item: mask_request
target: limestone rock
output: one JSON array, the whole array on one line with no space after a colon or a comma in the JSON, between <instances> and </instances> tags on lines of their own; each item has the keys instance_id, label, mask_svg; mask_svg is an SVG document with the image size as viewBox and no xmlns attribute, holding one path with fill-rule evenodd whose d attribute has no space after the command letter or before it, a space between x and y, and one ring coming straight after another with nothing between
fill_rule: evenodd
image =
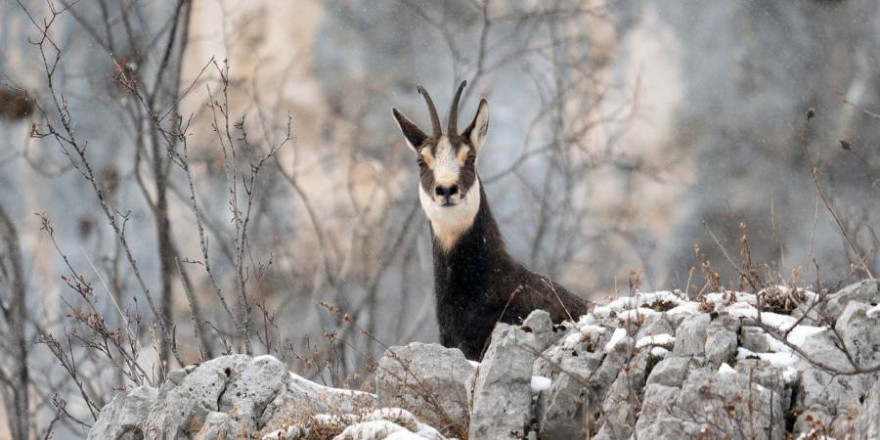
<instances>
[{"instance_id":1,"label":"limestone rock","mask_svg":"<svg viewBox=\"0 0 880 440\"><path fill-rule=\"evenodd\" d=\"M767 308L758 323L757 295L733 292L709 293L696 302L667 291L617 299L566 325L553 325L545 311L531 313L522 326L497 325L482 364L467 361L459 350L421 342L388 349L375 372L377 395L325 387L288 372L282 363L271 357L226 356L172 373L159 388L139 387L119 396L105 407L90 434L89 439L213 439L249 437L267 440L320 439L396 440L418 439L445 440L444 435L482 439L537 438L543 440L644 438L654 440L687 438L780 439L822 433L841 439L868 439L880 436L880 374L874 371L880 364L880 319L875 280L853 284L819 303L815 310L829 316L801 320L795 311Z\"/></svg>"},{"instance_id":2,"label":"limestone rock","mask_svg":"<svg viewBox=\"0 0 880 440\"><path fill-rule=\"evenodd\" d=\"M101 415L92 428L88 440L97 440L106 438L121 439L144 439L144 434L142 424L148 417L151 405L156 399L158 391L151 387L142 386L133 389L124 395L118 395L107 405L101 410Z\"/></svg>"},{"instance_id":3,"label":"limestone rock","mask_svg":"<svg viewBox=\"0 0 880 440\"><path fill-rule=\"evenodd\" d=\"M440 427L442 431L449 433L467 433L472 385L475 367L459 350L446 348L438 344L412 343L406 346L389 348L380 361L376 374L376 388L380 405L388 407L400 407L410 411L432 426Z\"/></svg>"},{"instance_id":4,"label":"limestone rock","mask_svg":"<svg viewBox=\"0 0 880 440\"><path fill-rule=\"evenodd\" d=\"M542 393L539 399L539 410L538 418L540 433L540 438L549 440L575 438L582 438L584 433L584 410L585 398L590 396L587 394L589 377L600 367L605 354L586 351L581 352L569 350L553 350L554 353L558 352L561 356L554 361L551 388ZM594 401L599 402L599 398L595 397Z\"/></svg>"},{"instance_id":5,"label":"limestone rock","mask_svg":"<svg viewBox=\"0 0 880 440\"><path fill-rule=\"evenodd\" d=\"M699 314L684 319L677 329L676 334L676 342L673 351L674 355L695 355L702 356L704 353L704 348L706 344L707 332L711 320L709 314Z\"/></svg>"},{"instance_id":6,"label":"limestone rock","mask_svg":"<svg viewBox=\"0 0 880 440\"><path fill-rule=\"evenodd\" d=\"M727 361L736 354L738 343L738 338L737 334L740 327L740 320L725 314L718 316L709 323L706 333L706 341L704 349L705 355L708 360L716 365L719 365Z\"/></svg>"},{"instance_id":7,"label":"limestone rock","mask_svg":"<svg viewBox=\"0 0 880 440\"><path fill-rule=\"evenodd\" d=\"M771 351L766 332L757 327L744 325L741 329L741 333L742 347L753 352L767 352Z\"/></svg>"},{"instance_id":8,"label":"limestone rock","mask_svg":"<svg viewBox=\"0 0 880 440\"><path fill-rule=\"evenodd\" d=\"M536 345L537 352L542 352L554 342L558 339L557 333L554 329L554 325L548 312L541 310L534 310L523 322L522 328L526 331L533 333Z\"/></svg>"},{"instance_id":9,"label":"limestone rock","mask_svg":"<svg viewBox=\"0 0 880 440\"><path fill-rule=\"evenodd\" d=\"M829 295L824 308L826 313L833 319L839 318L849 303L853 301L876 305L880 300L880 280L875 279L862 281L846 287L833 294Z\"/></svg>"},{"instance_id":10,"label":"limestone rock","mask_svg":"<svg viewBox=\"0 0 880 440\"><path fill-rule=\"evenodd\" d=\"M490 345L476 374L472 412L469 430L469 438L478 439L516 439L525 435L530 423L531 391L531 378L533 365L536 355L532 347L535 347L534 334L523 331L520 327L498 324L492 334Z\"/></svg>"},{"instance_id":11,"label":"limestone rock","mask_svg":"<svg viewBox=\"0 0 880 440\"><path fill-rule=\"evenodd\" d=\"M206 416L205 421L198 433L194 436L194 440L218 440L233 437L245 431L233 421L226 413L216 412L211 412Z\"/></svg>"},{"instance_id":12,"label":"limestone rock","mask_svg":"<svg viewBox=\"0 0 880 440\"><path fill-rule=\"evenodd\" d=\"M853 424L853 433L857 434L856 438L862 438L866 439L875 438L880 438L880 380L877 380L866 394L866 398L860 409L857 417Z\"/></svg>"},{"instance_id":13,"label":"limestone rock","mask_svg":"<svg viewBox=\"0 0 880 440\"><path fill-rule=\"evenodd\" d=\"M681 387L674 387L653 383L648 385L645 394L642 412L636 425L638 438L691 438L701 435L707 438L749 439L754 438L782 438L785 429L782 404L784 393L781 380L775 388L767 388L753 381L749 372L730 369L716 369L713 363L708 362L703 365L688 364L692 367ZM774 368L765 364L761 368Z\"/></svg>"},{"instance_id":14,"label":"limestone rock","mask_svg":"<svg viewBox=\"0 0 880 440\"><path fill-rule=\"evenodd\" d=\"M223 440L236 438L295 439L318 432L342 438L381 438L446 440L438 431L418 421L412 414L401 409L379 409L376 396L364 392L331 388L316 384L289 372L281 362L270 356L250 357L242 354L222 357L169 374L168 380L158 388L138 387L118 396L104 408L89 434L89 439L118 439L123 440L168 439ZM380 426L394 426L389 430L373 429Z\"/></svg>"},{"instance_id":15,"label":"limestone rock","mask_svg":"<svg viewBox=\"0 0 880 440\"><path fill-rule=\"evenodd\" d=\"M608 390L602 402L602 417L604 421L596 437L610 439L629 438L632 433L632 428L635 424L641 398L641 391L644 387L651 354L642 352L628 362L626 366L616 378Z\"/></svg>"}]
</instances>

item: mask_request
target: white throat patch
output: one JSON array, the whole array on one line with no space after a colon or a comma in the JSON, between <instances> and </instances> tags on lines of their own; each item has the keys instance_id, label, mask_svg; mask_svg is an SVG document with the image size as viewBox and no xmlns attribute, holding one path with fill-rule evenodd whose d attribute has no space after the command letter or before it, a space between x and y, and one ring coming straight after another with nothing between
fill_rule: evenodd
<instances>
[{"instance_id":1,"label":"white throat patch","mask_svg":"<svg viewBox=\"0 0 880 440\"><path fill-rule=\"evenodd\" d=\"M459 237L471 227L479 209L480 201L480 182L478 177L471 188L467 191L467 195L454 206L440 206L434 201L433 197L429 194L419 184L419 198L423 209L431 223L434 235L444 251L451 251Z\"/></svg>"}]
</instances>

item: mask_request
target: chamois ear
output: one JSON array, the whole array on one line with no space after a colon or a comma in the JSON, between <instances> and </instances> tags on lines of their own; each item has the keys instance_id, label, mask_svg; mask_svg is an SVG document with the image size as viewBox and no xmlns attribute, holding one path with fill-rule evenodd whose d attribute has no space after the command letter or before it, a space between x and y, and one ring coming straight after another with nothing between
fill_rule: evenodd
<instances>
[{"instance_id":1,"label":"chamois ear","mask_svg":"<svg viewBox=\"0 0 880 440\"><path fill-rule=\"evenodd\" d=\"M428 136L414 123L401 112L394 108L392 110L393 115L401 130L406 140L407 144L414 152L418 153Z\"/></svg>"},{"instance_id":2,"label":"chamois ear","mask_svg":"<svg viewBox=\"0 0 880 440\"><path fill-rule=\"evenodd\" d=\"M474 119L464 131L461 135L468 139L475 150L475 151L479 151L483 145L487 136L489 117L489 111L488 102L483 98L480 103Z\"/></svg>"}]
</instances>

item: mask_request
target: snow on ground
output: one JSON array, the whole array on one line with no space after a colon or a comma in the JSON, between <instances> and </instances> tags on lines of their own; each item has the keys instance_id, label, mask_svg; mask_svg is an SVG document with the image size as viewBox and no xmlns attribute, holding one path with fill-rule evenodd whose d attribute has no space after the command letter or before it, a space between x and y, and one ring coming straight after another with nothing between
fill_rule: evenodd
<instances>
[{"instance_id":1,"label":"snow on ground","mask_svg":"<svg viewBox=\"0 0 880 440\"><path fill-rule=\"evenodd\" d=\"M588 314L581 316L576 324L577 327L581 327L589 325L593 325L598 323L598 321L593 313L588 313Z\"/></svg>"},{"instance_id":2,"label":"snow on ground","mask_svg":"<svg viewBox=\"0 0 880 440\"><path fill-rule=\"evenodd\" d=\"M643 322L644 318L660 313L650 308L644 307L638 307L640 308L627 310L622 311L617 314L618 319L622 322Z\"/></svg>"},{"instance_id":3,"label":"snow on ground","mask_svg":"<svg viewBox=\"0 0 880 440\"><path fill-rule=\"evenodd\" d=\"M617 315L626 310L647 308L654 312L654 308L662 304L676 306L688 301L675 293L667 291L658 292L644 293L640 292L635 296L620 297L603 306L596 306L593 311L594 316L605 318L610 316L613 311Z\"/></svg>"},{"instance_id":4,"label":"snow on ground","mask_svg":"<svg viewBox=\"0 0 880 440\"><path fill-rule=\"evenodd\" d=\"M795 365L800 358L790 346L803 347L809 337L825 332L827 328L799 323L798 317L765 311L759 312L757 308L758 296L752 293L732 292L711 293L704 295L701 302L689 300L680 292L659 291L618 298L605 305L595 306L591 313L581 317L576 325L579 331L568 336L563 344L567 348L573 348L579 343L586 340L595 340L608 329L597 324L612 317L624 322L641 322L665 309L665 315L671 317L704 313L707 306L717 312L726 313L733 317L753 320L775 331L778 336L786 335L786 342L778 340L769 334L765 334L771 351L764 353L755 353L740 347L738 354L738 359L753 358L763 359L781 370L784 378L788 382L796 380L798 375ZM666 333L640 338L636 343L636 349L650 347L651 354L657 357L664 357L675 344L675 337ZM627 337L627 331L618 327L604 347L606 352L610 352ZM786 286L776 286L766 289L763 293L788 294L791 290ZM798 293L810 301L819 297L811 291L799 290ZM880 316L880 304L868 312L869 316Z\"/></svg>"},{"instance_id":5,"label":"snow on ground","mask_svg":"<svg viewBox=\"0 0 880 440\"><path fill-rule=\"evenodd\" d=\"M815 439L828 440L837 440L833 437L828 436L824 433L824 429L815 428L809 431L801 433L795 440L811 440Z\"/></svg>"},{"instance_id":6,"label":"snow on ground","mask_svg":"<svg viewBox=\"0 0 880 440\"><path fill-rule=\"evenodd\" d=\"M567 349L574 349L581 341L596 341L598 337L606 332L606 328L598 325L588 324L582 324L582 322L589 322L582 318L579 322L578 331L567 336L563 343L563 347ZM588 317L592 315L584 315Z\"/></svg>"},{"instance_id":7,"label":"snow on ground","mask_svg":"<svg viewBox=\"0 0 880 440\"><path fill-rule=\"evenodd\" d=\"M699 308L700 308L700 304L696 302L686 302L667 311L666 314L670 316L687 315L692 315L700 313Z\"/></svg>"},{"instance_id":8,"label":"snow on ground","mask_svg":"<svg viewBox=\"0 0 880 440\"><path fill-rule=\"evenodd\" d=\"M541 376L533 376L531 379L531 392L535 393L549 389L551 385L551 379L547 377Z\"/></svg>"},{"instance_id":9,"label":"snow on ground","mask_svg":"<svg viewBox=\"0 0 880 440\"><path fill-rule=\"evenodd\" d=\"M581 333L577 332L578 333L573 333L567 336L563 342L563 347L570 350L575 348L584 338Z\"/></svg>"},{"instance_id":10,"label":"snow on ground","mask_svg":"<svg viewBox=\"0 0 880 440\"><path fill-rule=\"evenodd\" d=\"M332 395L359 396L359 395L366 396L370 394L363 391L347 389L328 387L308 380L292 372L289 373L291 380L290 386L306 394L316 392L321 392L327 395Z\"/></svg>"},{"instance_id":11,"label":"snow on ground","mask_svg":"<svg viewBox=\"0 0 880 440\"><path fill-rule=\"evenodd\" d=\"M636 349L641 348L647 346L660 346L670 348L674 346L675 341L675 337L667 333L665 333L643 337L636 342Z\"/></svg>"},{"instance_id":12,"label":"snow on ground","mask_svg":"<svg viewBox=\"0 0 880 440\"><path fill-rule=\"evenodd\" d=\"M826 327L820 327L804 325L801 324L791 329L786 339L789 342L794 345L799 347L803 346L809 336L819 334L829 329ZM784 345L779 341L772 337L767 340L772 340L771 344L775 342Z\"/></svg>"},{"instance_id":13,"label":"snow on ground","mask_svg":"<svg viewBox=\"0 0 880 440\"><path fill-rule=\"evenodd\" d=\"M719 369L719 374L724 375L737 374L735 369L730 366L730 365L726 363L722 363L722 364Z\"/></svg>"},{"instance_id":14,"label":"snow on ground","mask_svg":"<svg viewBox=\"0 0 880 440\"><path fill-rule=\"evenodd\" d=\"M748 293L738 292L722 292L720 293L709 293L704 295L705 300L710 303L716 305L721 305L727 303L734 303L741 302L753 305L757 303L756 295Z\"/></svg>"},{"instance_id":15,"label":"snow on ground","mask_svg":"<svg viewBox=\"0 0 880 440\"><path fill-rule=\"evenodd\" d=\"M604 348L606 353L612 352L617 346L621 342L627 337L626 329L622 328L617 328L612 335L610 339Z\"/></svg>"},{"instance_id":16,"label":"snow on ground","mask_svg":"<svg viewBox=\"0 0 880 440\"><path fill-rule=\"evenodd\" d=\"M658 346L656 346L652 348L650 352L653 357L657 358L665 358L669 351L668 349Z\"/></svg>"},{"instance_id":17,"label":"snow on ground","mask_svg":"<svg viewBox=\"0 0 880 440\"><path fill-rule=\"evenodd\" d=\"M579 332L583 335L588 338L594 338L606 332L606 328L601 326L595 325L585 325L580 327L579 328Z\"/></svg>"},{"instance_id":18,"label":"snow on ground","mask_svg":"<svg viewBox=\"0 0 880 440\"><path fill-rule=\"evenodd\" d=\"M791 384L797 381L799 373L796 367L799 360L799 356L790 351L776 352L770 352L756 353L741 347L737 348L737 359L741 359L757 358L765 361L782 371L782 377L785 383Z\"/></svg>"},{"instance_id":19,"label":"snow on ground","mask_svg":"<svg viewBox=\"0 0 880 440\"><path fill-rule=\"evenodd\" d=\"M796 323L797 318L787 315L783 315L770 312L761 312L759 321L759 314L757 308L752 305L745 302L737 302L721 309L734 317L739 318L749 318L762 323L779 331L786 331Z\"/></svg>"}]
</instances>

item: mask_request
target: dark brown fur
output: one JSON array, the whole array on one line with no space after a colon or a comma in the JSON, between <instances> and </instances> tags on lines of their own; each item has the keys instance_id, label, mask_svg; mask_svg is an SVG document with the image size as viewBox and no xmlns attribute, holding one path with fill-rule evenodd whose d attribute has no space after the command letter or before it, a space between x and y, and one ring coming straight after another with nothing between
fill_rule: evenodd
<instances>
[{"instance_id":1,"label":"dark brown fur","mask_svg":"<svg viewBox=\"0 0 880 440\"><path fill-rule=\"evenodd\" d=\"M519 324L528 314L537 309L547 310L555 322L578 317L588 311L590 304L546 277L533 273L512 258L508 253L481 186L481 205L471 228L461 236L454 247L447 253L438 243L434 243L435 292L441 343L447 347L459 348L468 359L480 360L496 322Z\"/></svg>"},{"instance_id":2,"label":"dark brown fur","mask_svg":"<svg viewBox=\"0 0 880 440\"><path fill-rule=\"evenodd\" d=\"M447 347L459 348L468 359L479 360L497 322L519 324L532 310L541 309L548 311L554 322L577 318L588 311L590 304L546 277L533 273L512 258L507 251L480 184L480 202L473 224L454 240L454 244L444 247L432 228L434 248L435 293L441 343ZM484 123L477 127L479 110L473 121L461 134L456 133L458 102L465 83L459 86L452 105L447 136L458 160L463 161L456 185L464 197L479 178L475 166L479 145L473 145L472 138L473 130L478 129L481 145L488 126L488 113ZM433 134L429 136L394 108L393 113L404 135L418 155L421 187L430 195L435 188L434 173L430 161L434 160L438 140L442 135L436 110L428 93L420 86L419 91L426 100L432 121ZM488 111L488 105L482 101L480 107ZM464 158L462 148L468 148L468 154Z\"/></svg>"}]
</instances>

